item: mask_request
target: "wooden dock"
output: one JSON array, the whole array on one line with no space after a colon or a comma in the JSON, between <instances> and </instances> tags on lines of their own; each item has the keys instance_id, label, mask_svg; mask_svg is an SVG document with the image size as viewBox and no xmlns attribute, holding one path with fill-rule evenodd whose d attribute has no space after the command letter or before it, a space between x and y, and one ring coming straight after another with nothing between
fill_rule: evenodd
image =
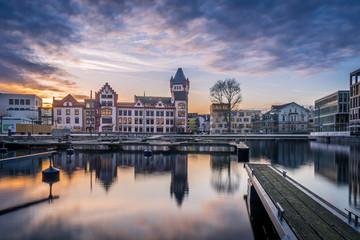
<instances>
[{"instance_id":1,"label":"wooden dock","mask_svg":"<svg viewBox=\"0 0 360 240\"><path fill-rule=\"evenodd\" d=\"M249 184L253 184L278 234L281 239L360 239L359 226L354 226L354 222L348 223L347 215L333 206L323 201L314 194L304 188L288 178L285 173L281 173L269 165L259 164L246 164L245 166L249 176ZM283 220L279 220L279 215L283 215Z\"/></svg>"}]
</instances>

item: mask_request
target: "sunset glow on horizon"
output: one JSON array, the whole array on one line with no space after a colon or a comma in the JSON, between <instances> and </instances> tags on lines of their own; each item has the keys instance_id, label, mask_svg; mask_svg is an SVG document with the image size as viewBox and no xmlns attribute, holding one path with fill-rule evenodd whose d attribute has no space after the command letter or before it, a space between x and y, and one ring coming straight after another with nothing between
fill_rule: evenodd
<instances>
[{"instance_id":1,"label":"sunset glow on horizon","mask_svg":"<svg viewBox=\"0 0 360 240\"><path fill-rule=\"evenodd\" d=\"M50 105L53 97L62 98L71 93L79 102L90 97L90 90L95 94L107 81L118 94L120 102L133 102L133 95L170 96L169 81L178 68L182 68L186 77L190 79L189 112L210 113L209 89L218 79L234 78L241 83L243 102L239 105L240 109L265 109L274 104L280 104L294 101L302 105L313 105L315 100L339 90L349 89L349 73L360 67L359 60L360 45L354 35L360 24L357 18L360 3L352 1L331 2L325 1L307 2L297 1L170 1L114 1L110 0L94 1L89 0L69 1L44 0L26 1L17 0L13 1L0 1L1 34L0 69L0 93L14 93L35 94L42 97L45 105Z\"/></svg>"}]
</instances>

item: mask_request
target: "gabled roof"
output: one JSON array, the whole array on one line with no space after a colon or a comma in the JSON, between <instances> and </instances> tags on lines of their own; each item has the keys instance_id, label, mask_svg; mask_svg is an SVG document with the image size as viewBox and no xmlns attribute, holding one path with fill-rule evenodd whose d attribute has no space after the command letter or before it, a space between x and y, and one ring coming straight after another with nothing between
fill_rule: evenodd
<instances>
[{"instance_id":1,"label":"gabled roof","mask_svg":"<svg viewBox=\"0 0 360 240\"><path fill-rule=\"evenodd\" d=\"M185 76L183 72L182 68L178 68L178 69L176 73L174 79L172 76L170 80L174 80L174 84L182 84L183 80L187 81L187 82L189 81Z\"/></svg>"},{"instance_id":2,"label":"gabled roof","mask_svg":"<svg viewBox=\"0 0 360 240\"><path fill-rule=\"evenodd\" d=\"M73 106L79 107L83 107L83 103L79 103L70 93L62 99L60 100L53 100L53 108L54 106L57 107L63 107L63 103L67 102L71 102Z\"/></svg>"},{"instance_id":3,"label":"gabled roof","mask_svg":"<svg viewBox=\"0 0 360 240\"><path fill-rule=\"evenodd\" d=\"M159 100L161 100L164 105L168 106L172 106L171 102L171 98L169 97L161 97L145 96L136 96L135 94L134 98L136 103L139 99L144 105L145 106L151 106L155 107Z\"/></svg>"},{"instance_id":4,"label":"gabled roof","mask_svg":"<svg viewBox=\"0 0 360 240\"><path fill-rule=\"evenodd\" d=\"M273 105L270 111L268 112L279 111L284 108L292 104L294 104L306 110L307 111L308 111L307 109L300 105L294 102L290 102L292 103L289 103L281 105Z\"/></svg>"}]
</instances>

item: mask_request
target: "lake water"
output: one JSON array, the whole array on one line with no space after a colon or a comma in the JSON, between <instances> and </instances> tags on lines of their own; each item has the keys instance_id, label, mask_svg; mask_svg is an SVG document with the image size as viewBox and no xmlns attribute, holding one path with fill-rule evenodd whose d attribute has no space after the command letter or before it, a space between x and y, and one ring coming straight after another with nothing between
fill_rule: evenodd
<instances>
[{"instance_id":1,"label":"lake water","mask_svg":"<svg viewBox=\"0 0 360 240\"><path fill-rule=\"evenodd\" d=\"M42 181L41 170L48 168L49 159L39 159L4 164L0 164L0 223L1 239L180 239L251 239L258 235L253 232L244 197L247 193L247 174L242 163L237 162L237 156L228 154L155 154L148 159L140 153L92 153L76 152L71 159L63 152L55 156L55 166L61 170L59 181L50 185ZM360 211L359 176L360 160L358 146L325 144L313 142L277 141L247 141L251 149L249 162L270 163L282 170L288 171L288 175L342 210L347 207ZM51 201L47 199L50 193L53 197Z\"/></svg>"}]
</instances>

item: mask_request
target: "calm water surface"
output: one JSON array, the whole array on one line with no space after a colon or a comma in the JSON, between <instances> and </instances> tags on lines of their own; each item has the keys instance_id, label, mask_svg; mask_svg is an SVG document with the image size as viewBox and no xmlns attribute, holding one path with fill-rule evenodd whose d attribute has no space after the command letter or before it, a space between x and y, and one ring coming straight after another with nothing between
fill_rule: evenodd
<instances>
[{"instance_id":1,"label":"calm water surface","mask_svg":"<svg viewBox=\"0 0 360 240\"><path fill-rule=\"evenodd\" d=\"M42 181L41 171L49 166L49 161L45 159L30 160L14 163L0 164L0 223L1 239L192 239L252 239L254 236L244 196L247 192L247 175L242 163L238 163L236 155L222 154L175 154L171 155L157 154L147 159L142 154L130 153L105 153L101 154L77 152L70 160L63 152L55 156L55 166L61 169L60 181L52 184L51 193L49 184ZM286 170L291 177L298 181L341 209L349 207L359 211L359 151L357 146L329 145L312 142L299 142L251 141L247 143L251 147L250 162L271 163L281 169ZM49 195L60 198L46 200Z\"/></svg>"}]
</instances>

